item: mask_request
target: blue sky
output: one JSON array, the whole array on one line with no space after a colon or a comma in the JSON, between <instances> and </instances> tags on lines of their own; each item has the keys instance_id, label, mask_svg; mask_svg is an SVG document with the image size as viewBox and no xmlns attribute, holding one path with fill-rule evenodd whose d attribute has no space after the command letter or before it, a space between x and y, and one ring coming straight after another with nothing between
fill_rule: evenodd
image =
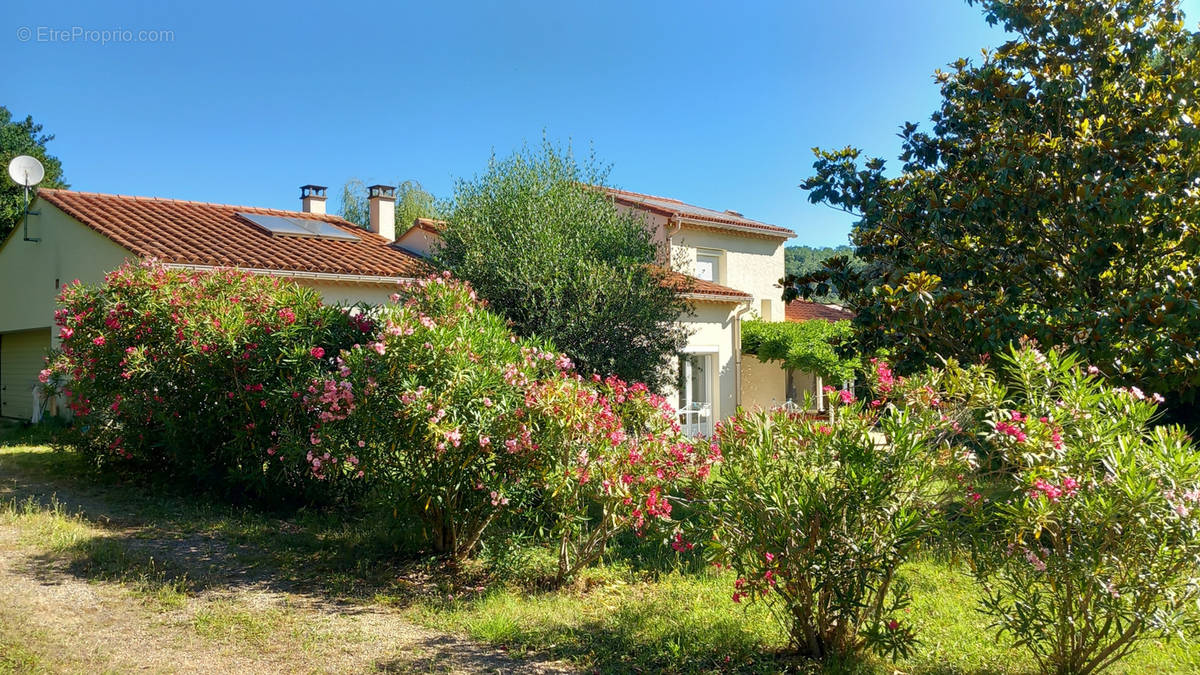
<instances>
[{"instance_id":1,"label":"blue sky","mask_svg":"<svg viewBox=\"0 0 1200 675\"><path fill-rule=\"evenodd\" d=\"M978 9L957 0L869 0L765 2L557 2L418 3L134 2L102 7L98 2L10 2L0 40L2 103L19 116L30 114L58 137L51 145L74 189L298 209L298 185L312 182L336 188L350 177L384 183L416 178L439 197L451 194L454 179L479 173L493 150L502 155L543 134L595 152L612 167L612 184L748 215L797 230L793 244L845 244L851 219L826 207L810 205L798 185L811 170L811 147L856 146L891 159L898 149L897 128L904 120L925 121L939 99L931 77L935 68L1003 41L1002 33L985 25ZM70 31L173 30L171 42L102 44L95 39L51 40L50 29ZM1184 0L1190 26L1200 14L1200 0Z\"/></svg>"}]
</instances>

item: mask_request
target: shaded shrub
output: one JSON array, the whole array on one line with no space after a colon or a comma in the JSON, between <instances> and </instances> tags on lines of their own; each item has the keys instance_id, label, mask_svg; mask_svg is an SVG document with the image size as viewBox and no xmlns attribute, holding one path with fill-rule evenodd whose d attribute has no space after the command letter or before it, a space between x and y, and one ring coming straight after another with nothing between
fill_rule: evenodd
<instances>
[{"instance_id":1,"label":"shaded shrub","mask_svg":"<svg viewBox=\"0 0 1200 675\"><path fill-rule=\"evenodd\" d=\"M63 438L95 464L132 472L147 472L263 500L330 499L350 486L313 481L302 463L287 460L279 452L281 440L307 421L300 393L324 365L311 354L323 350L334 352L363 338L371 323L338 307L323 306L316 291L276 279L229 270L210 272L176 270L150 262L127 264L109 274L101 286L65 285L56 317L62 344L40 376L51 391L64 393L75 420Z\"/></svg>"}]
</instances>

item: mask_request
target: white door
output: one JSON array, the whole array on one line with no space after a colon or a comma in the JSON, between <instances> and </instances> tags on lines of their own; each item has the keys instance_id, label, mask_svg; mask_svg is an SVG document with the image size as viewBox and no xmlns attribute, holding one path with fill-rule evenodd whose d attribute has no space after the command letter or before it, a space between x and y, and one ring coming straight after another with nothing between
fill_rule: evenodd
<instances>
[{"instance_id":1,"label":"white door","mask_svg":"<svg viewBox=\"0 0 1200 675\"><path fill-rule=\"evenodd\" d=\"M712 393L712 354L690 354L682 357L680 361L679 406L679 419L683 433L689 436L711 436L713 432Z\"/></svg>"}]
</instances>

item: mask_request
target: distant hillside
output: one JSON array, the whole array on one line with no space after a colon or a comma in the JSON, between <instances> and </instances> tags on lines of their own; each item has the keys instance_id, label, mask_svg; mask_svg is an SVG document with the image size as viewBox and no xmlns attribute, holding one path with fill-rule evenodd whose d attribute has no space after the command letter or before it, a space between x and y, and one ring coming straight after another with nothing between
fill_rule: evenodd
<instances>
[{"instance_id":1,"label":"distant hillside","mask_svg":"<svg viewBox=\"0 0 1200 675\"><path fill-rule=\"evenodd\" d=\"M787 247L785 251L785 272L789 275L802 275L820 269L824 260L829 257L837 255L847 255L856 266L860 263L853 252L853 247L846 245L834 247L813 247L800 245ZM820 297L814 297L813 300L824 303L836 303L839 299L836 292Z\"/></svg>"}]
</instances>

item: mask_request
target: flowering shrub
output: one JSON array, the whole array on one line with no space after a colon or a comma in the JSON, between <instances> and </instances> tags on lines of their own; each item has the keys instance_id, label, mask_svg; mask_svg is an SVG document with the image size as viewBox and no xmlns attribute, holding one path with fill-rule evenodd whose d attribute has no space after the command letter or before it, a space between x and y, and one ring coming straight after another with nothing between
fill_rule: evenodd
<instances>
[{"instance_id":1,"label":"flowering shrub","mask_svg":"<svg viewBox=\"0 0 1200 675\"><path fill-rule=\"evenodd\" d=\"M370 323L335 307L324 306L314 291L280 280L229 270L210 272L170 270L151 261L119 267L100 286L66 285L60 295L56 318L62 343L40 378L53 393L62 392L76 420L66 440L98 464L159 473L233 489L260 498L290 496L297 488L325 493L338 486L315 484L302 464L284 459L282 445L307 415L299 401L303 388L325 365L309 353L316 350L336 350L361 338Z\"/></svg>"},{"instance_id":2,"label":"flowering shrub","mask_svg":"<svg viewBox=\"0 0 1200 675\"><path fill-rule=\"evenodd\" d=\"M603 380L597 375L590 381L566 374L531 385L525 400L541 446L542 460L546 462L542 509L548 513L559 549L558 584L601 557L609 538L626 527L640 534L653 527L672 526L672 499L682 486L705 481L721 453L706 442L694 446L682 437L673 410L663 397L650 393L644 384L628 384L614 376ZM671 535L672 546L681 551L694 547L677 528Z\"/></svg>"},{"instance_id":3,"label":"flowering shrub","mask_svg":"<svg viewBox=\"0 0 1200 675\"><path fill-rule=\"evenodd\" d=\"M932 525L929 486L935 468L927 453L926 436L908 413L898 412L877 420L886 444L871 436L875 415L858 402L839 403L840 409L833 422L814 420L782 410L739 414L718 426L714 440L724 459L721 470L708 487L709 507L706 517L716 563L730 566L738 575L732 597L734 601L766 601L798 649L814 658L851 653L866 647L893 654L905 654L914 641L912 627L901 621L899 613L909 602L908 587L895 573Z\"/></svg>"},{"instance_id":4,"label":"flowering shrub","mask_svg":"<svg viewBox=\"0 0 1200 675\"><path fill-rule=\"evenodd\" d=\"M894 385L888 403L922 414L927 424L950 426L947 447L954 462L952 478L959 486L966 559L986 592L983 608L992 617L996 628L1030 650L1044 671L1087 674L1110 666L1145 639L1194 632L1200 588L1200 459L1192 442L1179 427L1150 427L1157 401L1135 388L1112 388L1068 354L1042 352L1026 344L1000 360L998 375L981 366L966 369L955 363Z\"/></svg>"},{"instance_id":5,"label":"flowering shrub","mask_svg":"<svg viewBox=\"0 0 1200 675\"><path fill-rule=\"evenodd\" d=\"M304 400L312 416L304 456L314 476L327 479L342 476L366 479L423 522L435 549L459 559L473 551L487 525L509 507L514 492L527 486L535 475L539 449L525 411L526 388L533 382L555 374L570 364L560 357L531 343L516 340L502 319L482 307L470 286L445 275L407 284L373 315L379 327L369 340L323 358L332 358L337 371L308 385Z\"/></svg>"}]
</instances>

